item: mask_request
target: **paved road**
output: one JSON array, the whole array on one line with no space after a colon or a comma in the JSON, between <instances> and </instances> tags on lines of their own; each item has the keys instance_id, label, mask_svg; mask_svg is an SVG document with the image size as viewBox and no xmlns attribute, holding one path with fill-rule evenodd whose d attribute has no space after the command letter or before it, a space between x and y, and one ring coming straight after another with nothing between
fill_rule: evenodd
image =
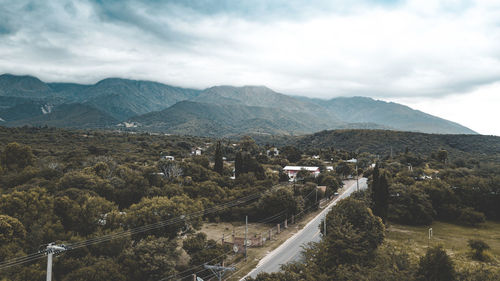
<instances>
[{"instance_id":1,"label":"paved road","mask_svg":"<svg viewBox=\"0 0 500 281\"><path fill-rule=\"evenodd\" d=\"M273 251L266 255L252 271L245 276L242 280L249 276L253 277L262 272L277 272L280 270L280 266L289 262L299 260L301 256L302 247L306 245L310 242L316 242L320 241L321 235L319 230L319 226L324 217L333 206L340 200L349 196L356 190L357 186L355 180L344 181L346 189L340 196L333 201L317 216L308 223L303 229L298 232ZM367 189L367 178L359 178L359 189Z\"/></svg>"}]
</instances>

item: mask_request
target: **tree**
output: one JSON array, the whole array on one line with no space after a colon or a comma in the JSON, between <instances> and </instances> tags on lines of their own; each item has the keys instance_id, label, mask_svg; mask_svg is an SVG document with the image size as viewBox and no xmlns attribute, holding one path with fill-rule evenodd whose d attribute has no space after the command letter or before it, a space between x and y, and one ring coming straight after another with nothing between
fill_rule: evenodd
<instances>
[{"instance_id":1,"label":"tree","mask_svg":"<svg viewBox=\"0 0 500 281\"><path fill-rule=\"evenodd\" d=\"M285 156L288 161L292 163L296 163L296 162L300 161L300 160L302 156L302 152L294 146L286 146L281 149L281 154Z\"/></svg>"},{"instance_id":2,"label":"tree","mask_svg":"<svg viewBox=\"0 0 500 281\"><path fill-rule=\"evenodd\" d=\"M424 190L413 185L409 186L404 186L403 184L397 183L390 187L391 194L389 198L389 207L388 218L392 221L404 224L415 225L428 225L433 222L433 217L435 214L434 210L428 195L424 191Z\"/></svg>"},{"instance_id":3,"label":"tree","mask_svg":"<svg viewBox=\"0 0 500 281\"><path fill-rule=\"evenodd\" d=\"M387 175L386 173L382 173L376 182L376 187L374 183L374 189L372 189L373 195L373 213L378 216L381 217L384 222L387 220L388 211L389 203L389 185ZM375 172L374 175L375 178Z\"/></svg>"},{"instance_id":4,"label":"tree","mask_svg":"<svg viewBox=\"0 0 500 281\"><path fill-rule=\"evenodd\" d=\"M55 241L64 235L64 230L59 218L54 213L54 197L48 194L47 190L39 187L35 187L24 190L16 190L11 193L0 195L0 213L10 216L19 220L24 226L26 230L26 239L29 248L34 248L47 241Z\"/></svg>"},{"instance_id":5,"label":"tree","mask_svg":"<svg viewBox=\"0 0 500 281\"><path fill-rule=\"evenodd\" d=\"M235 156L235 177L237 178L244 172L242 171L243 165L243 159L242 154L241 152L237 152Z\"/></svg>"},{"instance_id":6,"label":"tree","mask_svg":"<svg viewBox=\"0 0 500 281\"><path fill-rule=\"evenodd\" d=\"M446 150L440 149L442 150L438 150L436 157L437 157L437 160L443 163L447 163L446 162L448 158L448 152Z\"/></svg>"},{"instance_id":7,"label":"tree","mask_svg":"<svg viewBox=\"0 0 500 281\"><path fill-rule=\"evenodd\" d=\"M221 146L221 142L219 141L218 140L216 147L214 159L214 171L222 175L223 171L223 159Z\"/></svg>"},{"instance_id":8,"label":"tree","mask_svg":"<svg viewBox=\"0 0 500 281\"><path fill-rule=\"evenodd\" d=\"M11 217L7 215L0 215L0 244L8 243L25 238L26 234L26 231L22 223L18 219Z\"/></svg>"},{"instance_id":9,"label":"tree","mask_svg":"<svg viewBox=\"0 0 500 281\"><path fill-rule=\"evenodd\" d=\"M347 163L343 161L340 161L335 168L336 173L340 175L344 178L348 177L350 174L351 176L354 171L354 169Z\"/></svg>"},{"instance_id":10,"label":"tree","mask_svg":"<svg viewBox=\"0 0 500 281\"><path fill-rule=\"evenodd\" d=\"M190 260L189 264L194 267L207 262L207 261L211 261L212 264L221 263L223 262L229 249L223 245L218 244L213 240L207 240L206 234L201 232L195 235L184 240L182 247L190 256ZM199 274L199 276L203 278L207 277L210 273L208 272L204 274Z\"/></svg>"},{"instance_id":11,"label":"tree","mask_svg":"<svg viewBox=\"0 0 500 281\"><path fill-rule=\"evenodd\" d=\"M262 212L264 216L271 214L276 214L281 213L284 209L286 214L290 216L299 213L304 208L304 203L302 197L300 197L300 200L294 196L293 192L286 188L281 188L271 192L265 194L259 201L259 208Z\"/></svg>"},{"instance_id":12,"label":"tree","mask_svg":"<svg viewBox=\"0 0 500 281\"><path fill-rule=\"evenodd\" d=\"M24 169L24 168L33 164L34 160L34 156L30 147L26 145L22 145L15 142L8 144L3 151L1 155L1 162L7 169L12 170Z\"/></svg>"},{"instance_id":13,"label":"tree","mask_svg":"<svg viewBox=\"0 0 500 281\"><path fill-rule=\"evenodd\" d=\"M158 166L159 170L163 173L163 177L170 181L174 180L183 175L183 170L181 166L179 165L174 161L162 159L158 162Z\"/></svg>"},{"instance_id":14,"label":"tree","mask_svg":"<svg viewBox=\"0 0 500 281\"><path fill-rule=\"evenodd\" d=\"M454 267L453 263L451 259L441 245L427 249L425 256L421 257L419 263L417 274L417 280L422 281L454 281L456 273Z\"/></svg>"},{"instance_id":15,"label":"tree","mask_svg":"<svg viewBox=\"0 0 500 281\"><path fill-rule=\"evenodd\" d=\"M125 276L116 262L109 258L101 258L91 265L75 269L75 271L70 271L62 281L84 281L88 280L99 281L123 281L127 280Z\"/></svg>"},{"instance_id":16,"label":"tree","mask_svg":"<svg viewBox=\"0 0 500 281\"><path fill-rule=\"evenodd\" d=\"M256 155L259 149L258 145L255 142L252 137L248 136L243 136L240 140L239 145L242 151L248 153L252 155Z\"/></svg>"},{"instance_id":17,"label":"tree","mask_svg":"<svg viewBox=\"0 0 500 281\"><path fill-rule=\"evenodd\" d=\"M14 256L16 254L22 253L23 246L23 242L26 236L26 232L25 228L21 222L17 219L13 217L6 215L0 215L0 261L3 261Z\"/></svg>"},{"instance_id":18,"label":"tree","mask_svg":"<svg viewBox=\"0 0 500 281\"><path fill-rule=\"evenodd\" d=\"M163 237L158 238L153 236L149 236L141 240L131 248L126 249L120 258L120 261L126 271L129 280L136 280L155 281L171 275L175 273L175 266L179 256L179 252L177 249L177 244L175 240L171 240Z\"/></svg>"},{"instance_id":19,"label":"tree","mask_svg":"<svg viewBox=\"0 0 500 281\"><path fill-rule=\"evenodd\" d=\"M129 228L134 228L169 220L180 217L184 217L184 219L176 221L161 228L147 232L147 233L162 237L174 238L180 233L186 233L201 226L201 220L200 216L192 217L188 215L192 213L203 211L203 207L200 202L191 199L185 196L176 196L171 198L165 197L144 198L138 203L131 206L127 211L126 223ZM146 234L136 235L135 239L146 236Z\"/></svg>"},{"instance_id":20,"label":"tree","mask_svg":"<svg viewBox=\"0 0 500 281\"><path fill-rule=\"evenodd\" d=\"M315 255L314 262L320 266L322 272L331 273L334 268L341 264L362 263L368 260L383 241L385 228L380 218L375 216L364 202L350 198L342 200L336 205L332 209L326 216L326 234L318 246L318 250ZM322 233L324 226L324 221L321 226Z\"/></svg>"}]
</instances>

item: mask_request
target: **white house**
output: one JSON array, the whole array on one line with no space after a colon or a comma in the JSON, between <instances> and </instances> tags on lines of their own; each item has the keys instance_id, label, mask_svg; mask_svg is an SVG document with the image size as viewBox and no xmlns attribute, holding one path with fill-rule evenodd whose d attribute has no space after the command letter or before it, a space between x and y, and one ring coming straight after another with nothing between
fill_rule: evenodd
<instances>
[{"instance_id":1,"label":"white house","mask_svg":"<svg viewBox=\"0 0 500 281\"><path fill-rule=\"evenodd\" d=\"M297 173L302 170L307 170L305 171L311 172L309 173L315 177L316 177L320 174L320 170L319 167L303 166L285 166L283 169L287 174L291 182L296 180Z\"/></svg>"},{"instance_id":2,"label":"white house","mask_svg":"<svg viewBox=\"0 0 500 281\"><path fill-rule=\"evenodd\" d=\"M194 149L193 149L191 153L196 156L202 155L202 150L203 152L202 148L198 147Z\"/></svg>"},{"instance_id":3,"label":"white house","mask_svg":"<svg viewBox=\"0 0 500 281\"><path fill-rule=\"evenodd\" d=\"M267 156L278 156L279 154L279 150L275 147L273 147L266 151Z\"/></svg>"}]
</instances>

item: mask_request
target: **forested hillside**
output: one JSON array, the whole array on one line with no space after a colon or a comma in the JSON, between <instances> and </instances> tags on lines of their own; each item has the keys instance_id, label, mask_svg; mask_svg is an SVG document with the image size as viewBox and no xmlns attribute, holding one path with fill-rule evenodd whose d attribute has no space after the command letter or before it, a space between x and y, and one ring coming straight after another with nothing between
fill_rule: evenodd
<instances>
[{"instance_id":1,"label":"forested hillside","mask_svg":"<svg viewBox=\"0 0 500 281\"><path fill-rule=\"evenodd\" d=\"M318 184L328 186L327 194L319 193L318 198L332 195L341 185L340 178L334 173L328 172L308 183L288 184L288 179L282 170L282 165L290 162L283 156L266 156L266 147L257 145L250 137L232 142L203 138L97 131L72 131L50 128L0 128L0 259L0 280L45 280L46 256L43 251L50 242L67 245L68 251L54 260L54 280L74 281L93 280L157 280L181 273L188 276L206 261L223 262L232 250L198 232L204 222L241 221L248 216L251 222L265 219L270 224L294 215L298 218L317 209L318 203L312 194ZM194 151L200 151L202 155L194 155Z\"/></svg>"},{"instance_id":2,"label":"forested hillside","mask_svg":"<svg viewBox=\"0 0 500 281\"><path fill-rule=\"evenodd\" d=\"M348 97L323 100L295 97L276 92L264 86L216 86L202 90L176 87L156 82L113 78L106 78L94 84L60 83L46 83L35 77L4 74L0 76L0 124L6 126L49 126L84 129L89 128L102 128L144 132L153 131L172 134L206 136L241 136L250 134L259 135L295 135L333 129L384 129L436 133L475 134L475 132L461 125L395 103L391 103L360 97ZM63 111L68 105L78 107L77 112L95 116L86 116Z\"/></svg>"},{"instance_id":3,"label":"forested hillside","mask_svg":"<svg viewBox=\"0 0 500 281\"><path fill-rule=\"evenodd\" d=\"M500 137L494 136L470 135L452 135L430 134L397 131L377 130L335 130L333 131L324 131L313 134L292 138L276 138L275 142L282 143L289 143L305 149L333 148L350 151L367 152L380 155L382 157L390 155L392 149L393 155L406 151L410 151L419 154L427 154L431 151L435 151L439 149L444 149L448 151L452 158L472 156L477 157L493 157L497 158L500 153ZM263 137L262 142L268 141L273 142L273 138L268 140Z\"/></svg>"}]
</instances>

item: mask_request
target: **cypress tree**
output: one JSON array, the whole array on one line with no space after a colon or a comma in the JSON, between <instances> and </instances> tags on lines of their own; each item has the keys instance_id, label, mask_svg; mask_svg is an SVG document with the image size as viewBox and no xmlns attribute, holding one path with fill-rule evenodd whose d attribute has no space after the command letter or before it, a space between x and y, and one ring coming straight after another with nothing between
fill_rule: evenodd
<instances>
[{"instance_id":1,"label":"cypress tree","mask_svg":"<svg viewBox=\"0 0 500 281\"><path fill-rule=\"evenodd\" d=\"M221 142L219 141L218 141L216 147L214 159L214 171L222 175L223 171L223 159L221 146Z\"/></svg>"},{"instance_id":2,"label":"cypress tree","mask_svg":"<svg viewBox=\"0 0 500 281\"><path fill-rule=\"evenodd\" d=\"M371 193L372 205L372 209L374 209L374 205L376 201L375 195L377 194L379 181L380 174L379 167L378 163L376 163L372 175Z\"/></svg>"},{"instance_id":3,"label":"cypress tree","mask_svg":"<svg viewBox=\"0 0 500 281\"><path fill-rule=\"evenodd\" d=\"M376 197L375 208L376 210L375 215L381 217L385 224L387 217L388 213L389 195L389 185L387 176L384 172L379 178L378 185L378 189L375 196Z\"/></svg>"},{"instance_id":4,"label":"cypress tree","mask_svg":"<svg viewBox=\"0 0 500 281\"><path fill-rule=\"evenodd\" d=\"M235 177L238 178L242 173L242 169L243 161L241 152L237 152L235 158Z\"/></svg>"}]
</instances>

